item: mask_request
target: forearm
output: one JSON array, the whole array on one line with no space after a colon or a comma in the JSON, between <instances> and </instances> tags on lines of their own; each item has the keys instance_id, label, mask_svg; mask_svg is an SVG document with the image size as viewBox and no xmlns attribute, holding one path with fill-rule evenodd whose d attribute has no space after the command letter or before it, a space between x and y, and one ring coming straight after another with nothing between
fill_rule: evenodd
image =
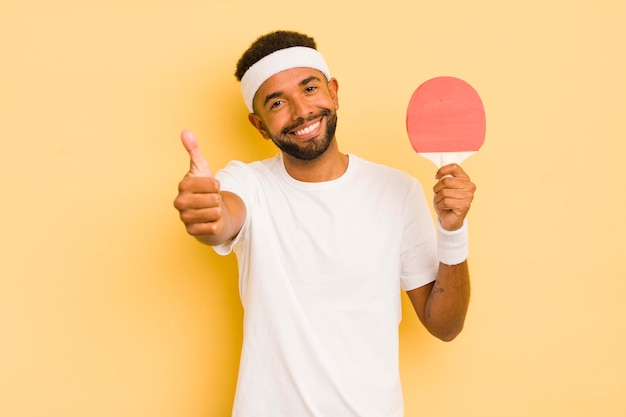
<instances>
[{"instance_id":1,"label":"forearm","mask_svg":"<svg viewBox=\"0 0 626 417\"><path fill-rule=\"evenodd\" d=\"M428 331L437 337L445 341L451 341L460 333L463 328L469 304L470 292L469 271L467 261L455 265L446 265L440 262L437 278L433 285L425 305L423 322Z\"/></svg>"},{"instance_id":2,"label":"forearm","mask_svg":"<svg viewBox=\"0 0 626 417\"><path fill-rule=\"evenodd\" d=\"M235 238L241 229L245 220L246 214L246 208L242 201L237 195L227 192L222 192L218 212L218 220L206 225L204 229L205 233L195 235L196 239L201 242L208 245L213 246L219 245Z\"/></svg>"}]
</instances>

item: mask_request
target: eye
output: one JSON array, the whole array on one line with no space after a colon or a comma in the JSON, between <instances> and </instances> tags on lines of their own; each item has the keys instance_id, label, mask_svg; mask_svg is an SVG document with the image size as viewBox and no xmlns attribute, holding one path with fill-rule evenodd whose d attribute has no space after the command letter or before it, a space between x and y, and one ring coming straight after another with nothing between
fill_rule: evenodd
<instances>
[{"instance_id":1,"label":"eye","mask_svg":"<svg viewBox=\"0 0 626 417\"><path fill-rule=\"evenodd\" d=\"M283 102L283 100L278 100L271 102L269 106L270 109L274 109L281 105Z\"/></svg>"},{"instance_id":2,"label":"eye","mask_svg":"<svg viewBox=\"0 0 626 417\"><path fill-rule=\"evenodd\" d=\"M308 93L313 92L319 87L312 85L305 87L305 91Z\"/></svg>"}]
</instances>

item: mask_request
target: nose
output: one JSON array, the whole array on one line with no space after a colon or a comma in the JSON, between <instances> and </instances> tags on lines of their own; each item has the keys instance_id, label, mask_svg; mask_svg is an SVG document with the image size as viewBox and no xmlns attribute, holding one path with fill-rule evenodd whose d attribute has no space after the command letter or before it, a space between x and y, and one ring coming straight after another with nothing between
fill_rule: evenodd
<instances>
[{"instance_id":1,"label":"nose","mask_svg":"<svg viewBox=\"0 0 626 417\"><path fill-rule=\"evenodd\" d=\"M306 119L309 115L313 113L313 108L309 100L305 97L296 97L291 100L292 114L292 119L296 120L297 119L302 118Z\"/></svg>"}]
</instances>

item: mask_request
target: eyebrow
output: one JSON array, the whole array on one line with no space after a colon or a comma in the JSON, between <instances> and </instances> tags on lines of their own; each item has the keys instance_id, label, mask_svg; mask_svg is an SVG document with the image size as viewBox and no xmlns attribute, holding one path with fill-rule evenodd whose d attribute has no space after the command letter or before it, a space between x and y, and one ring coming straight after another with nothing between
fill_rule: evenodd
<instances>
[{"instance_id":1,"label":"eyebrow","mask_svg":"<svg viewBox=\"0 0 626 417\"><path fill-rule=\"evenodd\" d=\"M277 91L266 96L264 100L263 105L266 106L268 102L283 95L283 91ZM313 81L318 81L322 82L320 78L316 76L310 76L300 81L299 85L304 86L308 84Z\"/></svg>"}]
</instances>

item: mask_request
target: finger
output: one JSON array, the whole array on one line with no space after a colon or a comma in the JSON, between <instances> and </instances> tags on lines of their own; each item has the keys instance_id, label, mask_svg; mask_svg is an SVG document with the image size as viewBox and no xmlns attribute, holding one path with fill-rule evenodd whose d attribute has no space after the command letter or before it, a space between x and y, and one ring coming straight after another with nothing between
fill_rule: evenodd
<instances>
[{"instance_id":1,"label":"finger","mask_svg":"<svg viewBox=\"0 0 626 417\"><path fill-rule=\"evenodd\" d=\"M221 205L221 196L219 193L220 188L219 183L216 178L198 177L192 177L189 174L183 178L179 184L179 192L174 201L174 207L181 212L189 210L217 207Z\"/></svg>"},{"instance_id":2,"label":"finger","mask_svg":"<svg viewBox=\"0 0 626 417\"><path fill-rule=\"evenodd\" d=\"M463 200L471 202L473 199L475 191L475 186L472 182L464 181L458 184L451 184L453 179L451 178L445 178L433 187L434 193L434 200L436 203L444 199L457 200Z\"/></svg>"},{"instance_id":3,"label":"finger","mask_svg":"<svg viewBox=\"0 0 626 417\"><path fill-rule=\"evenodd\" d=\"M175 200L175 207L181 211L188 210L195 210L207 208L220 207L221 205L221 195L218 193L214 193L202 194L195 193L191 194L180 194Z\"/></svg>"},{"instance_id":4,"label":"finger","mask_svg":"<svg viewBox=\"0 0 626 417\"><path fill-rule=\"evenodd\" d=\"M182 142L190 157L190 168L189 175L195 177L213 177L213 173L207 161L201 151L197 139L191 130L182 130L181 136Z\"/></svg>"},{"instance_id":5,"label":"finger","mask_svg":"<svg viewBox=\"0 0 626 417\"><path fill-rule=\"evenodd\" d=\"M449 176L469 179L469 177L461 167L460 165L453 163L454 164L449 164L442 167L437 171L436 175L436 179L440 179Z\"/></svg>"},{"instance_id":6,"label":"finger","mask_svg":"<svg viewBox=\"0 0 626 417\"><path fill-rule=\"evenodd\" d=\"M446 190L455 190L462 191L470 193L474 193L476 190L476 185L467 177L453 177L448 175L440 179L433 187L433 191L436 193Z\"/></svg>"},{"instance_id":7,"label":"finger","mask_svg":"<svg viewBox=\"0 0 626 417\"><path fill-rule=\"evenodd\" d=\"M210 208L205 208L197 210L186 210L180 213L180 217L183 222L187 225L198 224L210 223L218 221L221 219L222 211L221 207L214 207Z\"/></svg>"},{"instance_id":8,"label":"finger","mask_svg":"<svg viewBox=\"0 0 626 417\"><path fill-rule=\"evenodd\" d=\"M185 225L188 233L193 236L199 237L216 235L219 231L221 227L221 223L217 221L213 222L209 222L191 223Z\"/></svg>"},{"instance_id":9,"label":"finger","mask_svg":"<svg viewBox=\"0 0 626 417\"><path fill-rule=\"evenodd\" d=\"M433 200L435 209L437 213L447 212L451 211L458 215L464 216L469 210L474 197L474 193L472 190L464 189L455 189L445 188L434 194Z\"/></svg>"},{"instance_id":10,"label":"finger","mask_svg":"<svg viewBox=\"0 0 626 417\"><path fill-rule=\"evenodd\" d=\"M179 182L178 189L180 194L187 193L196 193L200 194L207 193L218 193L220 190L220 184L218 180L214 178L204 177L196 177L186 176Z\"/></svg>"},{"instance_id":11,"label":"finger","mask_svg":"<svg viewBox=\"0 0 626 417\"><path fill-rule=\"evenodd\" d=\"M471 204L473 200L473 196L468 194L460 195L446 196L442 194L439 194L434 197L433 202L436 209L441 210L452 210L456 212L461 212L468 211Z\"/></svg>"}]
</instances>

